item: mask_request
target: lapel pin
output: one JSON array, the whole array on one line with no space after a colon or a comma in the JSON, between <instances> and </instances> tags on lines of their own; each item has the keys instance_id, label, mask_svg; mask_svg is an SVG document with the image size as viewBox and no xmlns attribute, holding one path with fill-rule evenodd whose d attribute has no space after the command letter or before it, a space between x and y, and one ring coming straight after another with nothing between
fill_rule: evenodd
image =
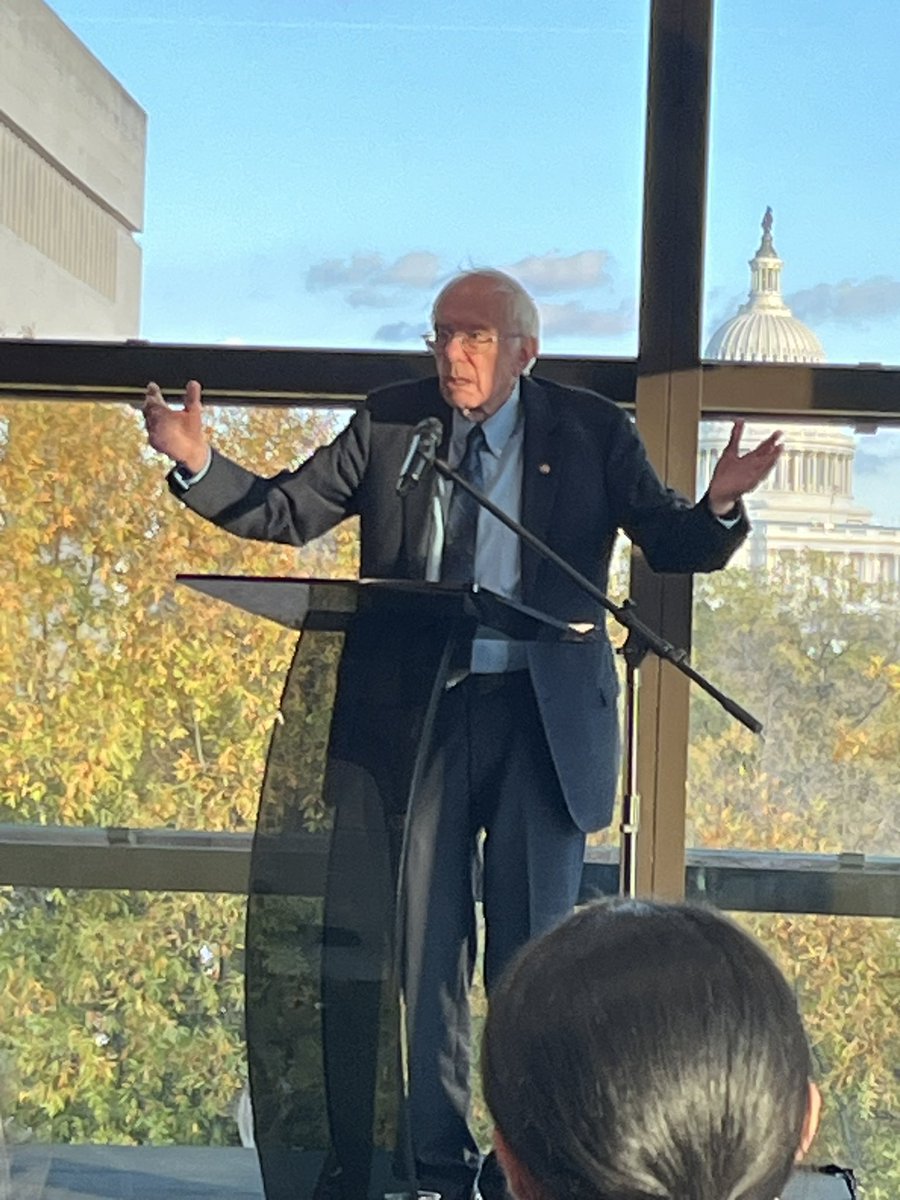
<instances>
[{"instance_id":1,"label":"lapel pin","mask_svg":"<svg viewBox=\"0 0 900 1200\"><path fill-rule=\"evenodd\" d=\"M543 475L549 475L551 472L551 467L549 463L544 462L539 464L538 471Z\"/></svg>"}]
</instances>

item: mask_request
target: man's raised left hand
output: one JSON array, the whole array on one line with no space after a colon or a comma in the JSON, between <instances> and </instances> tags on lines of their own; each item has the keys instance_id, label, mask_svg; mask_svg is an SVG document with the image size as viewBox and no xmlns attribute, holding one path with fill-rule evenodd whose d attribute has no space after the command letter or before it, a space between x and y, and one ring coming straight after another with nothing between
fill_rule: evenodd
<instances>
[{"instance_id":1,"label":"man's raised left hand","mask_svg":"<svg viewBox=\"0 0 900 1200\"><path fill-rule=\"evenodd\" d=\"M755 489L771 472L782 452L781 430L775 431L755 448L744 454L740 454L740 442L745 422L737 419L733 426L729 440L714 469L707 494L707 502L711 511L717 516L722 517L730 513L745 494Z\"/></svg>"}]
</instances>

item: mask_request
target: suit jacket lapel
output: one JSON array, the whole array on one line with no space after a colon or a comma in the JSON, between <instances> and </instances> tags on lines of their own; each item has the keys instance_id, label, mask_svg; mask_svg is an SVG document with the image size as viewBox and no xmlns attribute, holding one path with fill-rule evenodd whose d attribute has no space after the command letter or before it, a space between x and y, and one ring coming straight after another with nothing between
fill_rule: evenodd
<instances>
[{"instance_id":1,"label":"suit jacket lapel","mask_svg":"<svg viewBox=\"0 0 900 1200\"><path fill-rule=\"evenodd\" d=\"M561 464L559 460L557 431L558 415L544 389L535 381L523 376L521 383L521 399L525 421L524 434L521 520L523 525L537 537L546 540ZM524 544L522 550L522 598L528 603L533 593L540 557Z\"/></svg>"}]
</instances>

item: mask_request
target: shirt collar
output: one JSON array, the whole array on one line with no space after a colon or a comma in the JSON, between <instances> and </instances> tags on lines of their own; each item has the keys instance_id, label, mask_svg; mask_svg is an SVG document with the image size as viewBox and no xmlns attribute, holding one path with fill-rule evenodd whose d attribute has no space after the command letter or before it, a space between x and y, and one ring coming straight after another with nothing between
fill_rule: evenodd
<instances>
[{"instance_id":1,"label":"shirt collar","mask_svg":"<svg viewBox=\"0 0 900 1200\"><path fill-rule=\"evenodd\" d=\"M520 409L520 378L517 378L509 398L502 404L500 408L482 423L487 449L496 457L500 456L517 425ZM454 442L464 443L473 424L454 409L452 436Z\"/></svg>"}]
</instances>

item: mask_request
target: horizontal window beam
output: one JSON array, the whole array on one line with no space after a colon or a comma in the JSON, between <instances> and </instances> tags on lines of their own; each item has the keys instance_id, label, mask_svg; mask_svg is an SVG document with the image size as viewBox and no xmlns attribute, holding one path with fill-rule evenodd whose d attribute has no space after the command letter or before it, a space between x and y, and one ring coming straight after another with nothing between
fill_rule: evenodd
<instances>
[{"instance_id":1,"label":"horizontal window beam","mask_svg":"<svg viewBox=\"0 0 900 1200\"><path fill-rule=\"evenodd\" d=\"M434 375L433 359L428 353L149 344L140 342L111 343L43 342L26 339L0 339L0 397L138 403L148 380L156 381L166 393L179 393L189 378L200 379L209 402L238 405L250 404L318 406L356 405L373 389L402 380ZM535 373L565 385L588 388L627 404L633 403L636 377L634 360L549 357L540 359Z\"/></svg>"},{"instance_id":2,"label":"horizontal window beam","mask_svg":"<svg viewBox=\"0 0 900 1200\"><path fill-rule=\"evenodd\" d=\"M857 420L864 424L882 420L888 423L900 421L900 369L875 366L860 366L718 363L704 363L702 367L702 410L705 418L721 414L742 414L753 417L797 415L807 420L835 417Z\"/></svg>"},{"instance_id":3,"label":"horizontal window beam","mask_svg":"<svg viewBox=\"0 0 900 1200\"><path fill-rule=\"evenodd\" d=\"M251 833L69 827L7 826L0 829L0 886L202 892L245 894L249 885ZM686 890L689 898L703 900L726 910L829 914L874 917L900 917L900 858L855 855L800 854L692 849L686 853ZM313 833L275 838L259 857L258 889L274 893L291 893L303 879L303 894L321 895L325 876L325 838ZM606 847L587 849L581 899L617 893L618 887L618 849Z\"/></svg>"},{"instance_id":4,"label":"horizontal window beam","mask_svg":"<svg viewBox=\"0 0 900 1200\"><path fill-rule=\"evenodd\" d=\"M111 343L41 342L28 339L0 339L0 398L139 403L145 383L153 378L168 392L179 393L187 378L200 378L208 399L216 404L321 407L359 404L370 390L406 378L426 377L434 372L430 356L423 353L148 344L140 342ZM702 409L705 416L740 414L759 417L800 416L876 422L900 421L900 367L696 362L684 369L702 371ZM595 390L629 406L634 403L639 368L636 360L548 356L539 358L534 373L565 385Z\"/></svg>"}]
</instances>

